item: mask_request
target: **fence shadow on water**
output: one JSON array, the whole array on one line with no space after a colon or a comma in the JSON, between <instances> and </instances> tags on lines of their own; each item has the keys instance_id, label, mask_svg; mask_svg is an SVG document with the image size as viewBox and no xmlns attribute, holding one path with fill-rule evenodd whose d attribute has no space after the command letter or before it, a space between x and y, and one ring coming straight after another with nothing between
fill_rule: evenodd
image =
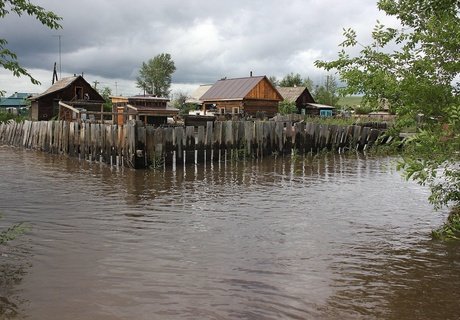
<instances>
[{"instance_id":1,"label":"fence shadow on water","mask_svg":"<svg viewBox=\"0 0 460 320\"><path fill-rule=\"evenodd\" d=\"M140 122L132 121L124 125L118 125L56 121L26 121L18 123L12 121L0 124L0 144L10 145L57 154L62 154L92 161L98 161L114 166L125 166L133 168L157 168L185 163L200 163L225 159L258 158L274 155L316 153L323 150L340 151L350 149L362 150L373 145L381 134L381 130L360 126L342 126L313 123L282 121L236 121L208 122L206 126L184 126L160 128L144 125Z\"/></svg>"}]
</instances>

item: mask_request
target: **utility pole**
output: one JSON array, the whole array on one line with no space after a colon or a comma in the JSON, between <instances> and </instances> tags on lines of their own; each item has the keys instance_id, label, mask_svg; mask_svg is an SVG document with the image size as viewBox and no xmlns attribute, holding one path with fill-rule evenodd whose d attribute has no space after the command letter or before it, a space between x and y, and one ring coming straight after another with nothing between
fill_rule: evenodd
<instances>
[{"instance_id":1,"label":"utility pole","mask_svg":"<svg viewBox=\"0 0 460 320\"><path fill-rule=\"evenodd\" d=\"M115 95L118 96L117 89L117 82L115 82L115 88L116 86Z\"/></svg>"},{"instance_id":2,"label":"utility pole","mask_svg":"<svg viewBox=\"0 0 460 320\"><path fill-rule=\"evenodd\" d=\"M94 89L97 89L97 86L100 82L96 80L92 82L94 83Z\"/></svg>"}]
</instances>

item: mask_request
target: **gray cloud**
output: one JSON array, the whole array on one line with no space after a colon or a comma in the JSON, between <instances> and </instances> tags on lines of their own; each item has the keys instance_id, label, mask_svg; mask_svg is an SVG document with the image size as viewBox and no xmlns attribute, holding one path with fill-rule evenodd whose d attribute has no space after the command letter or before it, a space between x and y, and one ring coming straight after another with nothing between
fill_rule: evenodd
<instances>
[{"instance_id":1,"label":"gray cloud","mask_svg":"<svg viewBox=\"0 0 460 320\"><path fill-rule=\"evenodd\" d=\"M337 54L343 27L354 27L359 33L367 36L379 15L375 3L361 0L340 1L336 0L247 1L171 0L150 1L144 0L129 2L118 0L82 0L77 2L43 0L34 2L63 17L63 30L49 30L31 17L10 15L0 21L0 38L8 39L8 47L17 53L20 61L26 68L52 71L53 64L59 60L57 35L61 35L62 71L67 74L84 72L103 79L122 79L133 82L141 63L164 51L170 53L177 67L172 82L189 84L212 83L223 76L234 77L247 76L251 70L258 75L263 74L281 76L290 72L297 72L314 79L325 72L314 68L313 62L318 59L333 59Z\"/></svg>"}]
</instances>

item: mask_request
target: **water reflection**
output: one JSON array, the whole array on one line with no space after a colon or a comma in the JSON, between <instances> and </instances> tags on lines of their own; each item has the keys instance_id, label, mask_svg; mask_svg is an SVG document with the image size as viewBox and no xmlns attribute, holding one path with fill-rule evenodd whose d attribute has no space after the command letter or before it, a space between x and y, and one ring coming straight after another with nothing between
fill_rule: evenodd
<instances>
[{"instance_id":1,"label":"water reflection","mask_svg":"<svg viewBox=\"0 0 460 320\"><path fill-rule=\"evenodd\" d=\"M22 297L21 291L19 288L28 270L31 266L27 261L28 252L22 248L18 241L14 241L13 246L5 245L0 246L0 319L18 319L24 309L24 306L28 301Z\"/></svg>"},{"instance_id":2,"label":"water reflection","mask_svg":"<svg viewBox=\"0 0 460 320\"><path fill-rule=\"evenodd\" d=\"M100 319L309 319L402 318L427 315L448 318L456 313L460 280L457 274L459 259L457 247L430 242L429 231L443 220L443 214L434 214L426 199L428 191L415 184L405 182L393 169L392 159L329 155L296 159L280 158L260 160L219 162L177 167L172 170L137 171L19 150L0 150L0 177L0 205L16 219L33 224L31 236L33 265L16 288L21 288L20 298L28 301L24 313L34 318L55 319L95 318Z\"/></svg>"}]
</instances>

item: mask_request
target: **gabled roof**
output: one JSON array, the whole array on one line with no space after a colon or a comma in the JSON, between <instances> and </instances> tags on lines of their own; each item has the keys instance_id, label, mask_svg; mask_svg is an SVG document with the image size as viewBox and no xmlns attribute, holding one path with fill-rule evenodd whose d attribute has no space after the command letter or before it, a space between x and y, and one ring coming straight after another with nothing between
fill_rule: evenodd
<instances>
[{"instance_id":1,"label":"gabled roof","mask_svg":"<svg viewBox=\"0 0 460 320\"><path fill-rule=\"evenodd\" d=\"M30 93L16 92L15 93L8 97L8 98L19 99L26 99L28 97L32 95Z\"/></svg>"},{"instance_id":2,"label":"gabled roof","mask_svg":"<svg viewBox=\"0 0 460 320\"><path fill-rule=\"evenodd\" d=\"M30 96L30 94L28 93L19 93L17 92L7 98L4 98L0 100L0 107L16 107L27 106L26 98Z\"/></svg>"},{"instance_id":3,"label":"gabled roof","mask_svg":"<svg viewBox=\"0 0 460 320\"><path fill-rule=\"evenodd\" d=\"M214 85L210 84L205 84L207 85L200 85L190 96L185 102L188 103L192 103L201 104L202 102L202 100L200 100L201 96L202 96Z\"/></svg>"},{"instance_id":4,"label":"gabled roof","mask_svg":"<svg viewBox=\"0 0 460 320\"><path fill-rule=\"evenodd\" d=\"M276 88L281 95L282 95L284 100L295 102L303 93L307 88L305 87L276 87Z\"/></svg>"},{"instance_id":5,"label":"gabled roof","mask_svg":"<svg viewBox=\"0 0 460 320\"><path fill-rule=\"evenodd\" d=\"M52 93L54 93L62 90L68 87L79 78L84 78L80 75L78 76L74 76L63 78L55 83L44 92L38 95L31 97L30 100L35 100L43 97Z\"/></svg>"},{"instance_id":6,"label":"gabled roof","mask_svg":"<svg viewBox=\"0 0 460 320\"><path fill-rule=\"evenodd\" d=\"M203 101L208 100L240 100L244 99L249 92L263 79L267 77L264 76L255 76L251 77L228 79L222 79L216 82L204 95L199 98Z\"/></svg>"}]
</instances>

